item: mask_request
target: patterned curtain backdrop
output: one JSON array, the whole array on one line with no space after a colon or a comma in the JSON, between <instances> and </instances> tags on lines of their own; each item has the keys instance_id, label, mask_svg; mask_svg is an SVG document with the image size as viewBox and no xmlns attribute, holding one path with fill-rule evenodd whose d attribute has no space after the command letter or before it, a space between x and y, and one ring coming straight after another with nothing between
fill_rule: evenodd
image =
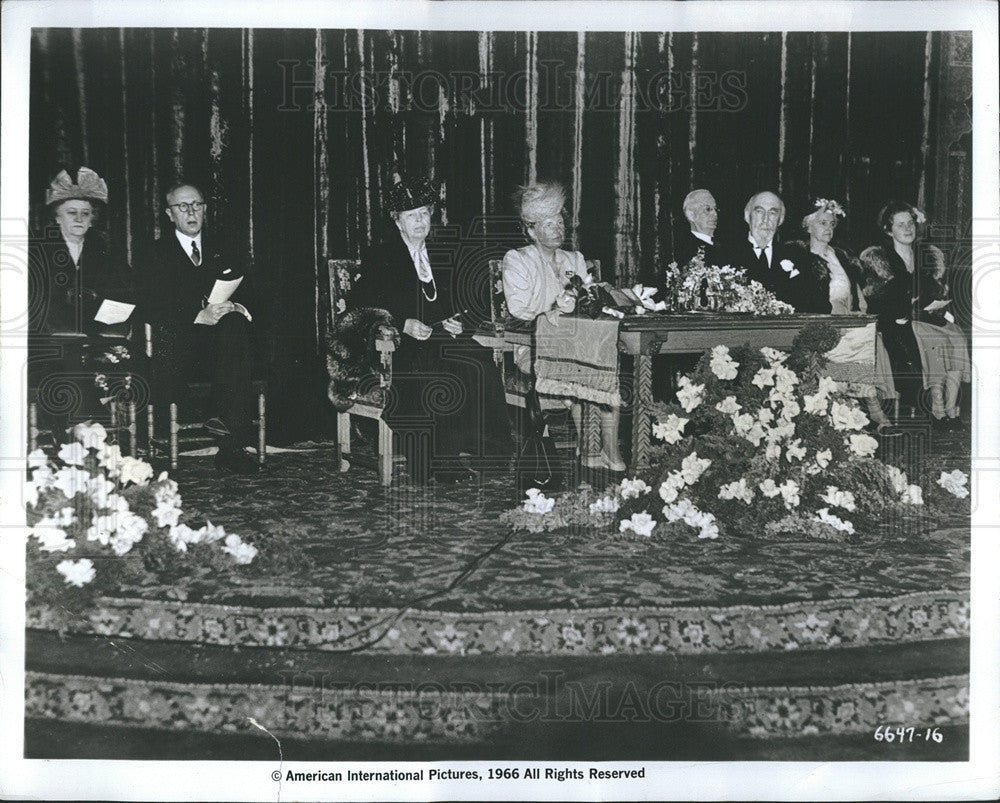
<instances>
[{"instance_id":1,"label":"patterned curtain backdrop","mask_svg":"<svg viewBox=\"0 0 1000 803\"><path fill-rule=\"evenodd\" d=\"M180 176L205 187L211 225L246 243L253 264L257 328L270 367L311 360L326 322L326 258L355 258L382 224L382 201L394 170L431 175L441 186L440 220L465 247L458 253L485 271L485 258L522 243L512 198L517 186L535 179L557 179L567 187L570 239L589 258L601 259L605 276L626 282L649 278L670 260L674 238L686 228L680 202L692 187L708 187L720 203L720 237L742 237L744 201L756 189L777 189L787 203L786 236L798 236L798 222L812 194L845 200L850 215L839 235L856 250L878 239L874 219L883 201L894 196L923 204L931 220L962 233L970 217L970 35L961 33L599 33L234 29L39 29L33 36L30 172L37 226L45 187L58 168L88 165L109 183L108 233L129 253L164 227L162 191Z\"/></svg>"}]
</instances>

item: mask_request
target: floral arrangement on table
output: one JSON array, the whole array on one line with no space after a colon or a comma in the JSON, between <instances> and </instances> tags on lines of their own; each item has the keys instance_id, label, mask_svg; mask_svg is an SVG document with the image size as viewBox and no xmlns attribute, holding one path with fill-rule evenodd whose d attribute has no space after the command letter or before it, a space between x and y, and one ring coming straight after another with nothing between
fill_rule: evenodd
<instances>
[{"instance_id":1,"label":"floral arrangement on table","mask_svg":"<svg viewBox=\"0 0 1000 803\"><path fill-rule=\"evenodd\" d=\"M733 313L747 313L757 315L783 315L795 313L794 307L777 299L772 292L756 281L747 279L745 270L727 265L723 266L706 265L703 254L700 250L687 264L680 268L676 262L671 262L664 273L665 291L665 300L670 311L687 311L702 310Z\"/></svg>"},{"instance_id":2,"label":"floral arrangement on table","mask_svg":"<svg viewBox=\"0 0 1000 803\"><path fill-rule=\"evenodd\" d=\"M71 612L86 608L96 597L129 584L170 583L235 567L245 567L257 560L259 547L208 522L197 528L185 522L177 484L163 472L154 479L152 466L140 459L122 455L118 445L109 443L103 425L89 422L73 428L74 439L49 454L38 448L27 457L30 477L26 484L26 517L28 528L26 588L29 602Z\"/></svg>"},{"instance_id":3,"label":"floral arrangement on table","mask_svg":"<svg viewBox=\"0 0 1000 803\"><path fill-rule=\"evenodd\" d=\"M790 354L766 348L717 346L701 360L692 375L681 379L676 403L656 407L653 435L662 443L654 451L651 467L599 493L588 487L551 498L532 488L522 506L503 515L515 528L538 532L569 527L609 527L622 537L671 539L693 535L705 539L762 532L771 535L845 540L875 531L886 519L920 509L925 500L943 510L968 497L967 476L960 470L944 473L926 491L908 479L903 471L874 458L880 442L866 431L869 419L853 400L837 390L837 383L822 373L822 356L837 343L838 332L827 324L810 324L798 334Z\"/></svg>"}]
</instances>

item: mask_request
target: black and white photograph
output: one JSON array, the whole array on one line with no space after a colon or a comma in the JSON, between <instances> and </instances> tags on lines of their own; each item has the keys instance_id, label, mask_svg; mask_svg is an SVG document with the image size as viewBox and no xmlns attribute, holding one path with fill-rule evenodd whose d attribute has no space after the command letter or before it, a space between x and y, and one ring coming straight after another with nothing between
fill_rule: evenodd
<instances>
[{"instance_id":1,"label":"black and white photograph","mask_svg":"<svg viewBox=\"0 0 1000 803\"><path fill-rule=\"evenodd\" d=\"M997 560L1000 507L996 293L1000 272L997 5L986 2L590 2L168 3L4 3L0 391L3 733L0 790L11 797L109 799L977 799L1000 795Z\"/></svg>"}]
</instances>

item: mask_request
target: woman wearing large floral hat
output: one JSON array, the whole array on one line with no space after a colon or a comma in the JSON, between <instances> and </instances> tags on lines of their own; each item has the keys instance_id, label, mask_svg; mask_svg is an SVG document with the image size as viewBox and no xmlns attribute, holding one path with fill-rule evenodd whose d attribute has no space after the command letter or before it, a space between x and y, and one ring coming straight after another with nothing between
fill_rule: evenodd
<instances>
[{"instance_id":1,"label":"woman wearing large floral hat","mask_svg":"<svg viewBox=\"0 0 1000 803\"><path fill-rule=\"evenodd\" d=\"M62 434L63 425L73 418L96 416L106 412L98 400L110 392L107 379L102 384L100 377L121 372L120 364L132 357L125 338L130 323L124 306L117 318L111 318L101 306L106 300L131 305L135 300L134 285L124 259L116 255L99 227L109 195L106 183L95 171L83 166L73 175L62 169L46 187L42 228L32 236L29 247L29 386L36 392L40 412L58 439Z\"/></svg>"},{"instance_id":2,"label":"woman wearing large floral hat","mask_svg":"<svg viewBox=\"0 0 1000 803\"><path fill-rule=\"evenodd\" d=\"M384 414L417 482L436 475L438 480L455 480L469 475L463 468L480 458L508 458L514 449L502 386L491 354L474 342L453 299L454 272L437 263L442 252L428 246L437 194L427 179L406 179L396 175L385 205L389 220L373 249L363 259L362 276L355 289L354 304L387 309L401 334L401 341L393 359L392 394Z\"/></svg>"}]
</instances>

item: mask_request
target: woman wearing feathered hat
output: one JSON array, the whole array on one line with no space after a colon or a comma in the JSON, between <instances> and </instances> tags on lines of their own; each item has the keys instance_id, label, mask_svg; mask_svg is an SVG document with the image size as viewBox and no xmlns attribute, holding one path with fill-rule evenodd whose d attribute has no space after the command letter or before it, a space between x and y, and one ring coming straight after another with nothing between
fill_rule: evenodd
<instances>
[{"instance_id":1,"label":"woman wearing feathered hat","mask_svg":"<svg viewBox=\"0 0 1000 803\"><path fill-rule=\"evenodd\" d=\"M512 440L502 385L491 355L471 339L452 301L452 276L433 265L427 243L437 196L429 180L412 180L394 176L395 182L388 195L386 210L391 220L376 245L363 259L363 275L356 288L355 304L387 309L401 333L401 343L394 355L392 397L384 415L409 462L411 475L419 482L435 474L439 479L456 479L469 474L461 468L472 458L506 457L512 455Z\"/></svg>"},{"instance_id":2,"label":"woman wearing feathered hat","mask_svg":"<svg viewBox=\"0 0 1000 803\"><path fill-rule=\"evenodd\" d=\"M32 286L30 303L32 333L64 333L97 334L106 332L104 326L93 319L104 299L130 303L134 302L134 291L122 260L110 253L106 240L94 226L100 219L108 199L107 184L97 173L82 166L77 172L75 181L65 169L50 182L45 194L47 220L41 236L33 239L31 245Z\"/></svg>"},{"instance_id":3,"label":"woman wearing feathered hat","mask_svg":"<svg viewBox=\"0 0 1000 803\"><path fill-rule=\"evenodd\" d=\"M29 327L30 335L29 386L39 389L40 414L53 413L58 420L50 422L58 438L61 424L74 416L91 416L103 412L98 400L108 388L95 386L95 380L77 381L71 377L83 370L109 371L132 355L123 338L128 328L127 321L111 327L94 319L104 300L134 303L134 289L124 260L112 254L102 234L95 227L109 198L106 182L94 171L82 166L73 177L64 169L51 181L45 193L46 219L41 232L30 241ZM62 402L71 397L79 402L76 410L66 410ZM66 382L75 385L75 391L65 388Z\"/></svg>"}]
</instances>

